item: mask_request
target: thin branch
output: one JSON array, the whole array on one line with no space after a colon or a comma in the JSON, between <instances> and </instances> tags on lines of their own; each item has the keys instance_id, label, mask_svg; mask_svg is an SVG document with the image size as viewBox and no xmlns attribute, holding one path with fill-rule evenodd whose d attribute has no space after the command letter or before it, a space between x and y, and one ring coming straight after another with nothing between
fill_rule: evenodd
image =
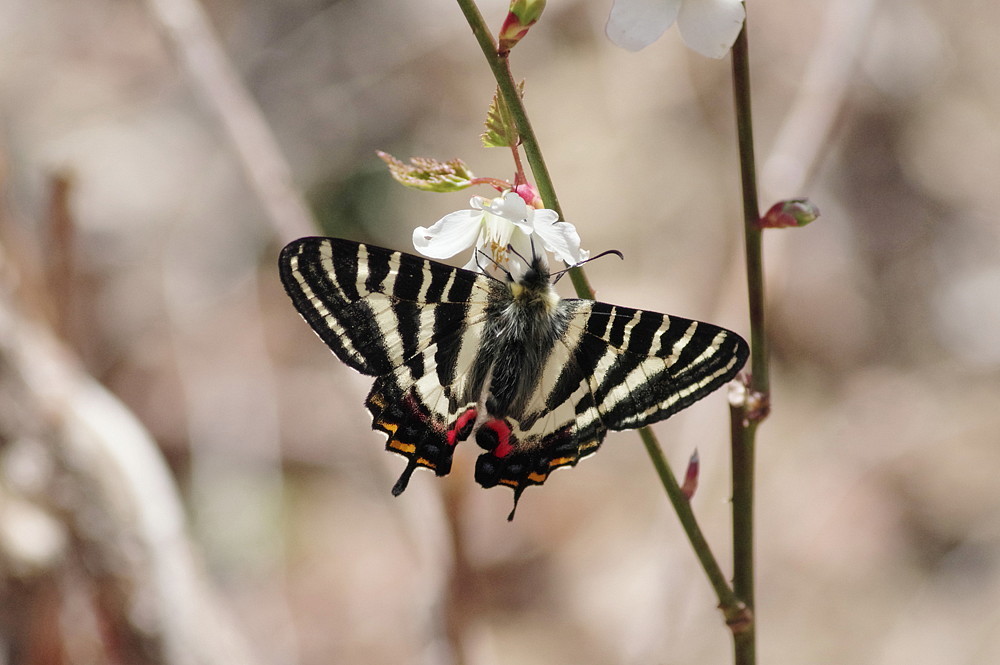
<instances>
[{"instance_id":1,"label":"thin branch","mask_svg":"<svg viewBox=\"0 0 1000 665\"><path fill-rule=\"evenodd\" d=\"M457 0L480 46L497 82L499 91L515 120L521 143L533 175L536 187L546 207L558 213L560 219L565 219L549 172L543 157L538 141L531 124L520 93L509 66L509 54L501 55L497 52L497 46L474 0ZM578 297L593 299L594 293L582 268L574 267L568 271Z\"/></svg>"},{"instance_id":2,"label":"thin branch","mask_svg":"<svg viewBox=\"0 0 1000 665\"><path fill-rule=\"evenodd\" d=\"M840 113L858 65L858 56L866 44L876 0L851 0L827 4L823 18L818 23L822 30L805 70L801 84L777 135L770 153L761 168L761 183L765 194L780 198L801 195L819 163Z\"/></svg>"},{"instance_id":3,"label":"thin branch","mask_svg":"<svg viewBox=\"0 0 1000 665\"><path fill-rule=\"evenodd\" d=\"M684 494L665 458L660 445L649 427L642 427L638 432L648 452L671 502L699 560L719 600L719 607L723 612L729 625L742 622L745 609L730 586L698 524L688 499Z\"/></svg>"},{"instance_id":4,"label":"thin branch","mask_svg":"<svg viewBox=\"0 0 1000 665\"><path fill-rule=\"evenodd\" d=\"M764 289L762 251L762 233L757 223L760 217L758 200L752 124L749 62L746 23L732 49L733 82L741 175L745 245L750 313L751 339L751 377L753 390L766 394L769 390L768 351L764 320Z\"/></svg>"},{"instance_id":5,"label":"thin branch","mask_svg":"<svg viewBox=\"0 0 1000 665\"><path fill-rule=\"evenodd\" d=\"M510 70L508 58L497 53L497 47L474 0L457 0L496 78L500 92L513 115L539 192L546 206L562 215L550 176L516 84ZM666 491L667 495L718 598L720 606L729 625L743 625L746 621L746 609L735 595L720 568L697 522L688 500L681 490L651 427L642 427L638 432ZM582 298L594 299L593 292L582 270L576 267L569 272L577 294Z\"/></svg>"},{"instance_id":6,"label":"thin branch","mask_svg":"<svg viewBox=\"0 0 1000 665\"><path fill-rule=\"evenodd\" d=\"M72 481L64 483L57 495L74 497L66 506L75 532L80 534L86 561L115 572L115 590L124 609L142 609L143 627L116 625L115 629L138 637L137 643L156 644L155 661L167 665L257 662L254 656L211 594L192 551L185 528L183 508L169 471L153 439L121 402L85 372L69 350L60 344L49 329L26 317L6 297L0 300L0 361L6 410L13 395L20 407L14 428L33 418L45 419L46 445L63 461Z\"/></svg>"},{"instance_id":7,"label":"thin branch","mask_svg":"<svg viewBox=\"0 0 1000 665\"><path fill-rule=\"evenodd\" d=\"M732 49L733 87L742 189L743 213L751 336L751 373L743 400L731 407L731 432L733 497L734 591L748 609L747 622L733 627L734 641L734 658L736 665L754 665L756 656L756 621L752 613L754 606L754 480L755 436L759 420L766 415L766 411L752 412L748 405L758 402L768 404L769 382L768 348L764 318L764 284L762 254L762 233L758 224L759 210L754 152L747 26L746 21Z\"/></svg>"},{"instance_id":8,"label":"thin branch","mask_svg":"<svg viewBox=\"0 0 1000 665\"><path fill-rule=\"evenodd\" d=\"M150 13L160 26L176 56L198 92L214 113L226 132L250 183L256 192L279 239L285 241L315 233L316 225L308 206L294 184L290 168L261 110L243 84L217 39L208 18L197 0L146 0Z\"/></svg>"}]
</instances>

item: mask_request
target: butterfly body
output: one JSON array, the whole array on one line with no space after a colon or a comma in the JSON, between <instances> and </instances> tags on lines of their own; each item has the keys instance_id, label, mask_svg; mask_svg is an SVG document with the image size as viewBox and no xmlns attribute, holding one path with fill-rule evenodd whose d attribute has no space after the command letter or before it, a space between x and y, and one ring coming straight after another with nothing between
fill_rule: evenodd
<instances>
[{"instance_id":1,"label":"butterfly body","mask_svg":"<svg viewBox=\"0 0 1000 665\"><path fill-rule=\"evenodd\" d=\"M332 238L303 238L286 246L279 261L282 281L298 311L341 360L358 371L376 377L365 404L372 415L372 427L387 434L387 449L407 457L408 463L392 493L402 493L416 467L427 467L440 476L450 472L455 446L471 437L484 451L476 462L475 478L483 486L507 485L515 491L515 502L527 485L542 484L553 469L572 464L596 450L608 430L636 428L665 418L711 392L733 377L747 359L747 344L736 334L709 324L587 300L560 299L551 284L543 257L534 258L521 279L505 281L388 249Z\"/></svg>"},{"instance_id":2,"label":"butterfly body","mask_svg":"<svg viewBox=\"0 0 1000 665\"><path fill-rule=\"evenodd\" d=\"M476 359L472 366L473 373L470 385L472 399L483 391L488 397L484 405L492 415L500 417L511 416L520 420L524 418L526 407L538 380L544 361L557 341L565 332L567 318L564 306L547 279L547 273L537 265L523 282L498 280L494 282ZM544 281L536 279L534 275L544 277Z\"/></svg>"}]
</instances>

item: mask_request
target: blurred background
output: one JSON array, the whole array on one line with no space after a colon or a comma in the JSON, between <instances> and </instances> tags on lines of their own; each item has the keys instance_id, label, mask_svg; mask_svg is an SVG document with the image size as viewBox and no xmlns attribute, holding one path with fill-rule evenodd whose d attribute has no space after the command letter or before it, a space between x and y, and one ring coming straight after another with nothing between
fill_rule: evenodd
<instances>
[{"instance_id":1,"label":"blurred background","mask_svg":"<svg viewBox=\"0 0 1000 665\"><path fill-rule=\"evenodd\" d=\"M481 148L478 137L494 81L456 4L442 0L0 0L0 663L469 663L731 663L730 640L711 591L634 433L611 434L599 453L526 493L511 525L509 492L481 490L472 480L475 449L461 450L447 479L418 472L403 497L389 496L404 459L387 453L362 404L371 382L339 364L294 312L276 277L276 252L291 238L320 231L408 250L412 229L466 206L469 193L425 195L396 185L374 153L462 159L480 176L513 177L509 152ZM994 46L1000 6L990 2L759 0L750 4L750 42L762 207L784 197L809 195L824 215L805 229L767 232L765 253L773 360L773 411L758 436L758 636L760 663L976 664L1000 661L1000 228L1000 53ZM602 36L611 0L551 0L545 14L511 58L566 215L592 252L619 248L627 260L603 259L586 268L602 300L713 321L747 335L739 188L728 60L709 61L685 49L675 28L640 54L623 52ZM702 457L695 513L729 574L728 412L722 391L655 428L678 475L696 447ZM481 10L496 30L506 3L483 0Z\"/></svg>"}]
</instances>

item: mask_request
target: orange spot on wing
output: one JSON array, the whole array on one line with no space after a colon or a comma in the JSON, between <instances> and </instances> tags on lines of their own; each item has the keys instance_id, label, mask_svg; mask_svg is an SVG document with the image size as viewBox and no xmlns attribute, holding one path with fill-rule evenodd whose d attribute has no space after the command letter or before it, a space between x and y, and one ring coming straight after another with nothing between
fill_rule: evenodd
<instances>
[{"instance_id":1,"label":"orange spot on wing","mask_svg":"<svg viewBox=\"0 0 1000 665\"><path fill-rule=\"evenodd\" d=\"M402 453L411 454L415 452L416 446L412 444L405 443L394 439L388 440L387 446Z\"/></svg>"}]
</instances>

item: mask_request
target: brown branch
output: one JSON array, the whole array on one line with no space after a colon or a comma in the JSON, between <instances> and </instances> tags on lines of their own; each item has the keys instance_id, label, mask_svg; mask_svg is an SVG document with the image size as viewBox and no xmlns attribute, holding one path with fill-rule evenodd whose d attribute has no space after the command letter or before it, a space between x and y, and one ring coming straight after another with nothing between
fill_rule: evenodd
<instances>
[{"instance_id":1,"label":"brown branch","mask_svg":"<svg viewBox=\"0 0 1000 665\"><path fill-rule=\"evenodd\" d=\"M217 40L209 20L197 0L146 0L150 13L160 26L177 58L196 89L217 117L229 139L251 184L265 209L279 239L285 241L315 233L316 224L307 204L293 183L291 170L268 123Z\"/></svg>"},{"instance_id":2,"label":"brown branch","mask_svg":"<svg viewBox=\"0 0 1000 665\"><path fill-rule=\"evenodd\" d=\"M829 3L822 20L817 23L824 28L808 63L796 96L782 124L773 146L761 169L761 180L766 200L802 195L823 155L843 106L856 69L858 56L868 42L867 37L876 0L852 0L848 2Z\"/></svg>"},{"instance_id":3,"label":"brown branch","mask_svg":"<svg viewBox=\"0 0 1000 665\"><path fill-rule=\"evenodd\" d=\"M168 665L254 663L253 654L232 626L205 583L187 537L182 506L171 477L154 441L129 411L114 396L81 369L78 361L55 337L48 328L23 316L8 297L1 297L0 310L0 414L17 415L3 420L0 442L39 440L58 466L56 490L32 498L49 514L63 517L66 532L97 587L92 591L100 613L120 619L111 626L119 647L123 641L145 651L130 657L129 662L154 662ZM144 619L142 625L133 622L138 616Z\"/></svg>"}]
</instances>

